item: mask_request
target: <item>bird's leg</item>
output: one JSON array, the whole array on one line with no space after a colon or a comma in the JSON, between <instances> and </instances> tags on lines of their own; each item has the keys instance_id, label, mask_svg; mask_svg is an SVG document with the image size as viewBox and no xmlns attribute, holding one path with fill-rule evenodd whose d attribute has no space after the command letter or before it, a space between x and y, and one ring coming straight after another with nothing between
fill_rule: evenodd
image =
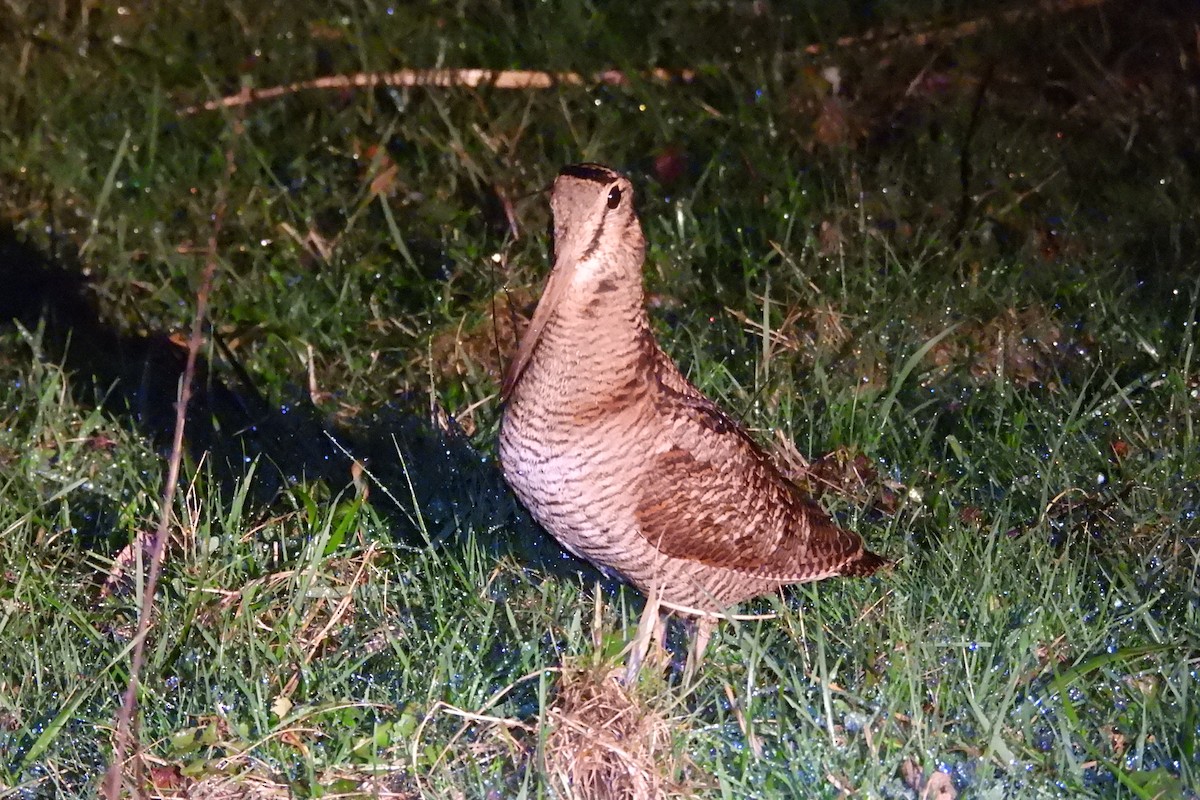
<instances>
[{"instance_id":1,"label":"bird's leg","mask_svg":"<svg viewBox=\"0 0 1200 800\"><path fill-rule=\"evenodd\" d=\"M720 619L714 616L707 615L696 618L695 623L695 633L690 646L683 675L683 685L689 684L702 661L707 645Z\"/></svg>"},{"instance_id":2,"label":"bird's leg","mask_svg":"<svg viewBox=\"0 0 1200 800\"><path fill-rule=\"evenodd\" d=\"M660 614L660 594L656 587L647 599L628 658L624 682L628 686L633 685L648 652L656 639L662 648L664 628Z\"/></svg>"}]
</instances>

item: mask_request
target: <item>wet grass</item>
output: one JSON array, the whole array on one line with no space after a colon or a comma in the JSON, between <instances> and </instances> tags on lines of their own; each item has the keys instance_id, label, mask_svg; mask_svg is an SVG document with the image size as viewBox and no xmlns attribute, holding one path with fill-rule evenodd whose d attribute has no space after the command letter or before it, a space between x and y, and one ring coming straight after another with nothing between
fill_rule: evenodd
<instances>
[{"instance_id":1,"label":"wet grass","mask_svg":"<svg viewBox=\"0 0 1200 800\"><path fill-rule=\"evenodd\" d=\"M494 470L498 369L547 269L545 186L563 163L596 159L633 175L650 244L646 274L660 339L697 382L799 467L800 453L824 457L796 475L897 567L872 581L835 580L746 606L778 617L724 626L695 685L648 677L634 694L645 730L670 732L653 756L670 791L708 796L781 796L1194 797L1200 771L1200 575L1200 358L1197 354L1200 69L1188 4L1111 4L1037 15L928 45L837 45L838 36L951 25L981 13L973 4L879 4L868 17L809 5L789 13L766 4L654 5L640 11L494 4L473 11L365 5L12 7L0 38L0 532L0 794L47 798L97 792L136 623L144 554L126 546L156 523L178 360L168 335L187 330L228 147L236 156L211 316L213 339L143 677L139 736L158 791L311 796L340 792L455 797L562 796L546 743L578 686L631 637L641 599L561 554L517 509ZM239 110L180 115L179 109L223 94L322 75L436 65L580 70L695 67L695 82L529 91L414 89L303 93ZM375 476L366 497L325 433L333 433ZM128 554L127 579L105 587L115 557Z\"/></svg>"}]
</instances>

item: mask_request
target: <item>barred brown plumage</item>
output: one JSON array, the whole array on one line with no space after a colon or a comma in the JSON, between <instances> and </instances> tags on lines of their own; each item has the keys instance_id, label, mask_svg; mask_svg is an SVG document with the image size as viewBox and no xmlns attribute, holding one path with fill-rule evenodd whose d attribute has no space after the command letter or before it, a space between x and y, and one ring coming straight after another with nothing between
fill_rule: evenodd
<instances>
[{"instance_id":1,"label":"barred brown plumage","mask_svg":"<svg viewBox=\"0 0 1200 800\"><path fill-rule=\"evenodd\" d=\"M628 178L597 164L579 164L562 169L551 190L555 259L542 296L504 378L499 454L506 480L535 519L572 553L619 574L648 596L656 591L664 603L713 613L785 585L840 575L868 575L887 562L864 547L861 537L834 524L825 512L785 478L744 429L690 383L655 341L645 309L642 273L645 245Z\"/></svg>"}]
</instances>

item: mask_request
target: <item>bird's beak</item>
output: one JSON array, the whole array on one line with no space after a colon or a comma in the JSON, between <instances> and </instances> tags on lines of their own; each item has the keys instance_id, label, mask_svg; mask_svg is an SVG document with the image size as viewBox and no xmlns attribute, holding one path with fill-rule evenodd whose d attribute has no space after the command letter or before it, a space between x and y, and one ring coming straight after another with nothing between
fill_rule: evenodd
<instances>
[{"instance_id":1,"label":"bird's beak","mask_svg":"<svg viewBox=\"0 0 1200 800\"><path fill-rule=\"evenodd\" d=\"M556 253L556 260L533 316L520 341L516 355L510 363L502 384L501 401L506 401L526 368L535 351L545 327L552 318L560 302L574 278L576 258L574 253Z\"/></svg>"}]
</instances>

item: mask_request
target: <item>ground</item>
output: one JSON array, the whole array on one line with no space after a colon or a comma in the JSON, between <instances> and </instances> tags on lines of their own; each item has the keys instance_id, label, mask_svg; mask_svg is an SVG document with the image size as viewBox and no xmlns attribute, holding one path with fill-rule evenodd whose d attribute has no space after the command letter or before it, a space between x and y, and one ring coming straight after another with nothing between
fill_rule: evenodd
<instances>
[{"instance_id":1,"label":"ground","mask_svg":"<svg viewBox=\"0 0 1200 800\"><path fill-rule=\"evenodd\" d=\"M1200 360L1196 353L1200 300L1200 16L1191 2L1057 2L675 3L626 9L560 3L7 3L0 28L0 460L0 795L94 796L109 763L139 615L150 614L128 786L165 796L713 797L1197 797L1200 687ZM642 605L638 594L563 554L517 506L494 465L499 373L548 270L546 186L563 163L598 160L632 176L649 242L646 275L657 336L694 382L746 423L801 485L896 565L876 578L826 581L748 604L718 632L693 683L672 663L626 688L612 681ZM214 268L181 469L153 611L142 601L151 540L162 515L178 387L207 265ZM429 67L497 70L479 85L430 85ZM385 72L395 85L304 87L304 81ZM688 630L674 625L667 644L679 663ZM543 87L514 69L555 73Z\"/></svg>"}]
</instances>

